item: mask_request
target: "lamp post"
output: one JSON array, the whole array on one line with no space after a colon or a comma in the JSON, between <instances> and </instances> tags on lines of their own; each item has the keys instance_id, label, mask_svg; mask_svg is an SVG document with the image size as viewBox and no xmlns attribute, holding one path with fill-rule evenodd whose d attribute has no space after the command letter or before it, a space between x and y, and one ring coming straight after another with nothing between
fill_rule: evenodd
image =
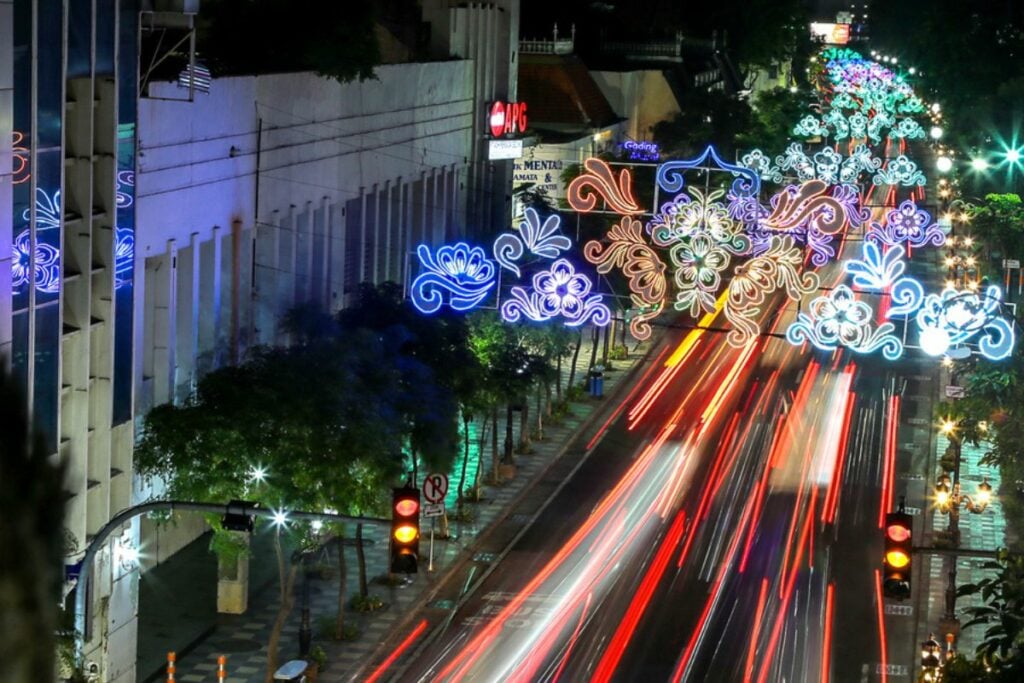
<instances>
[{"instance_id":1,"label":"lamp post","mask_svg":"<svg viewBox=\"0 0 1024 683\"><path fill-rule=\"evenodd\" d=\"M924 641L921 646L921 654L922 680L930 683L939 680L939 669L943 663L941 646L935 638L935 634L930 634L928 640Z\"/></svg>"}]
</instances>

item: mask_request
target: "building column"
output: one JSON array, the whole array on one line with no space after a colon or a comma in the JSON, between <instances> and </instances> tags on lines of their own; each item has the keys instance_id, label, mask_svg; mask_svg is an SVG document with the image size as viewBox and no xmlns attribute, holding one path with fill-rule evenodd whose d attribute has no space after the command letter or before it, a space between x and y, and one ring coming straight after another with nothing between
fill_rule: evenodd
<instances>
[{"instance_id":1,"label":"building column","mask_svg":"<svg viewBox=\"0 0 1024 683\"><path fill-rule=\"evenodd\" d=\"M385 227L385 236L383 253L384 255L384 279L390 281L391 277L392 228L393 198L393 187L390 179L385 181L386 212Z\"/></svg>"}]
</instances>

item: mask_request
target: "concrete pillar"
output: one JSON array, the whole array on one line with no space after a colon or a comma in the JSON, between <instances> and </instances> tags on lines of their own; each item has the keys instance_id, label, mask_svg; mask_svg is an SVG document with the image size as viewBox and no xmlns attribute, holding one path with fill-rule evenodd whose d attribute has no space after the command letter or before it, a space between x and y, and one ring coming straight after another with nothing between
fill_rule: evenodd
<instances>
[{"instance_id":1,"label":"concrete pillar","mask_svg":"<svg viewBox=\"0 0 1024 683\"><path fill-rule=\"evenodd\" d=\"M385 280L391 280L392 242L393 195L393 187L391 181L387 180L385 183L385 191L384 191L386 207L385 226L385 236L383 250L384 261L383 268Z\"/></svg>"}]
</instances>

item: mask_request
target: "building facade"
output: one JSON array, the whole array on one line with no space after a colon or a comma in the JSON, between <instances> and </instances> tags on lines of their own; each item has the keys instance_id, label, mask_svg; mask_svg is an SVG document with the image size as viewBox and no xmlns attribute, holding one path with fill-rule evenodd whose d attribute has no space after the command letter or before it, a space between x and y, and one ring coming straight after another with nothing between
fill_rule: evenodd
<instances>
[{"instance_id":1,"label":"building facade","mask_svg":"<svg viewBox=\"0 0 1024 683\"><path fill-rule=\"evenodd\" d=\"M66 467L66 547L69 564L80 558L87 544L117 511L130 506L132 489L133 313L132 251L134 242L133 193L135 137L137 1L131 0L6 0L0 6L0 182L0 351L25 395L35 427L50 452ZM99 665L105 681L127 680L133 675L134 657L115 654L132 651L134 640L134 589L137 574L119 562L122 547L134 542L130 525L125 536L116 533L97 555L95 579L89 587L85 657Z\"/></svg>"}]
</instances>

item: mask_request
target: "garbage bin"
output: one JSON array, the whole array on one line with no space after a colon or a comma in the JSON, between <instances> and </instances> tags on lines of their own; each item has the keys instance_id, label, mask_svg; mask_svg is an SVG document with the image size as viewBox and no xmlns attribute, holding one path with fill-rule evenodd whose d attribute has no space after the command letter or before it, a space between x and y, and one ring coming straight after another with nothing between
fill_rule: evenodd
<instances>
[{"instance_id":1,"label":"garbage bin","mask_svg":"<svg viewBox=\"0 0 1024 683\"><path fill-rule=\"evenodd\" d=\"M304 660L293 660L284 664L275 672L273 681L285 681L289 683L306 683L305 671L308 669L308 663Z\"/></svg>"},{"instance_id":2,"label":"garbage bin","mask_svg":"<svg viewBox=\"0 0 1024 683\"><path fill-rule=\"evenodd\" d=\"M597 398L602 398L603 394L603 375L604 369L602 365L598 365L591 368L589 375L590 383L590 392L592 397Z\"/></svg>"}]
</instances>

